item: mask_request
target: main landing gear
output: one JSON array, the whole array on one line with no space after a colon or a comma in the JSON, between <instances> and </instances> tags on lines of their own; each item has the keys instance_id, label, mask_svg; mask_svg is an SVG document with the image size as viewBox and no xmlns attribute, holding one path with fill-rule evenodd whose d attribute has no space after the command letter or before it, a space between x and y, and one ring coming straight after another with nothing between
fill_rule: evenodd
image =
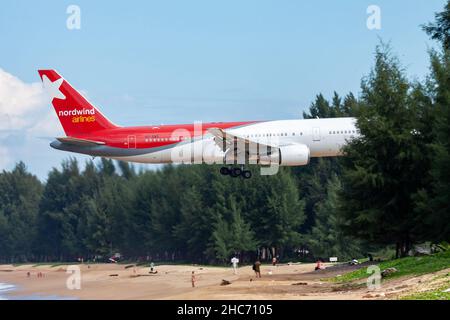
<instances>
[{"instance_id":1,"label":"main landing gear","mask_svg":"<svg viewBox=\"0 0 450 320\"><path fill-rule=\"evenodd\" d=\"M251 171L247 170L244 170L243 167L239 168L240 167L221 167L220 172L223 175L228 175L235 178L240 176L244 178L244 179L248 179L251 178L252 174Z\"/></svg>"}]
</instances>

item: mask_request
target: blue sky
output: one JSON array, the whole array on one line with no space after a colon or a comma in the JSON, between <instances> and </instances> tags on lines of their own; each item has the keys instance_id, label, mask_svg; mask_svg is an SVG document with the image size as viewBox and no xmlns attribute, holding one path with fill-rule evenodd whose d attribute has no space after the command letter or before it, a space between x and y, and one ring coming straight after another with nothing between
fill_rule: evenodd
<instances>
[{"instance_id":1,"label":"blue sky","mask_svg":"<svg viewBox=\"0 0 450 320\"><path fill-rule=\"evenodd\" d=\"M361 76L368 74L372 65L374 49L380 38L389 42L412 78L422 78L427 74L428 62L427 49L434 45L419 26L432 20L436 11L442 10L445 0L415 1L366 1L362 0L346 1L149 1L15 1L3 0L0 13L0 69L27 84L38 82L37 68L55 68L78 89L82 90L112 121L122 125L185 123L198 120L211 121L281 119L299 118L318 92L330 97L334 90L343 95L351 91L358 94ZM0 147L3 143L5 159L0 166L10 169L18 159L25 161L30 170L42 177L68 155L47 147L47 142L23 134L19 131L0 127ZM72 3L81 8L81 30L66 29L67 8ZM367 7L373 4L381 8L381 30L370 30L366 27ZM33 118L35 122L51 106L47 103ZM29 122L23 129L31 127Z\"/></svg>"}]
</instances>

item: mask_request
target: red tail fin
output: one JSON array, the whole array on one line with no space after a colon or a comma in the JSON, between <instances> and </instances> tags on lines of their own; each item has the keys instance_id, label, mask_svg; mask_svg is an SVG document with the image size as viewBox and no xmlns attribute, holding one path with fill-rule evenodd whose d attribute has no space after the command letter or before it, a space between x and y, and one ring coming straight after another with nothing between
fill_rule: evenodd
<instances>
[{"instance_id":1,"label":"red tail fin","mask_svg":"<svg viewBox=\"0 0 450 320\"><path fill-rule=\"evenodd\" d=\"M65 80L54 70L38 70L39 74L50 96L54 108L67 136L75 137L78 135L84 135L100 130L116 128L117 126L110 122L106 117L102 115L100 111L91 104Z\"/></svg>"}]
</instances>

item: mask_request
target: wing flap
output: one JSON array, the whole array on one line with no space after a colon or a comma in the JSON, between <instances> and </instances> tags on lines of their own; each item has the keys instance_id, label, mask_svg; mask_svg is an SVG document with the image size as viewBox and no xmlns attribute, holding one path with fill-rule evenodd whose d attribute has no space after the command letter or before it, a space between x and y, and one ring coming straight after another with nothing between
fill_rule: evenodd
<instances>
[{"instance_id":1,"label":"wing flap","mask_svg":"<svg viewBox=\"0 0 450 320\"><path fill-rule=\"evenodd\" d=\"M218 128L208 128L208 132L214 136L216 144L225 151L225 149L231 148L233 146L239 152L243 152L246 150L239 150L240 146L247 148L251 143L254 147L257 145L259 149L266 150L270 150L278 147L250 140L244 137L238 136L228 132L226 132L222 129Z\"/></svg>"}]
</instances>

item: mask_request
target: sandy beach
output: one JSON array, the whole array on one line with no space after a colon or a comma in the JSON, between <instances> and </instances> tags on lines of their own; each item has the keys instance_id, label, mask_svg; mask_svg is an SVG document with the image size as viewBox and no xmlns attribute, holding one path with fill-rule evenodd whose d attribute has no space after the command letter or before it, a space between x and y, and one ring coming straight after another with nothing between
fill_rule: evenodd
<instances>
[{"instance_id":1,"label":"sandy beach","mask_svg":"<svg viewBox=\"0 0 450 320\"><path fill-rule=\"evenodd\" d=\"M422 283L423 279L419 277L387 282L380 292L371 292L364 286L345 287L324 279L342 274L363 266L350 266L332 267L328 264L326 270L314 271L315 264L288 264L276 266L262 265L262 278L256 278L250 265L239 268L237 276L233 274L232 268L204 266L172 265L156 266L157 274L149 274L149 267L129 267L119 264L79 264L81 272L81 290L68 290L66 283L70 275L66 272L68 265L24 265L18 266L0 265L0 283L12 284L16 286L16 290L3 294L8 299L33 296L81 299L132 299L136 300L151 299L250 299L271 299L333 299L338 300L394 298L407 291L411 291L416 283ZM196 288L191 287L191 271L195 271L197 279ZM227 285L221 285L223 279L231 283ZM409 281L411 285L403 285L404 281ZM43 277L38 277L38 273L42 273Z\"/></svg>"}]
</instances>

